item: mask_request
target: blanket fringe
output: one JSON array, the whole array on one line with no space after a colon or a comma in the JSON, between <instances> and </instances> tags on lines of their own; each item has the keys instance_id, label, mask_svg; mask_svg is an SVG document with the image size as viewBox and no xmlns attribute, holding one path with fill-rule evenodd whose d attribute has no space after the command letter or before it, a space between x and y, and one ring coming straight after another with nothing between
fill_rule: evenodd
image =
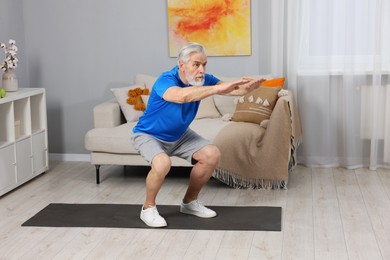
<instances>
[{"instance_id":1,"label":"blanket fringe","mask_svg":"<svg viewBox=\"0 0 390 260\"><path fill-rule=\"evenodd\" d=\"M227 185L237 189L269 189L267 190L274 189L287 189L287 180L274 180L256 179L246 178L235 174L225 169L218 168L213 172L213 177L226 184Z\"/></svg>"}]
</instances>

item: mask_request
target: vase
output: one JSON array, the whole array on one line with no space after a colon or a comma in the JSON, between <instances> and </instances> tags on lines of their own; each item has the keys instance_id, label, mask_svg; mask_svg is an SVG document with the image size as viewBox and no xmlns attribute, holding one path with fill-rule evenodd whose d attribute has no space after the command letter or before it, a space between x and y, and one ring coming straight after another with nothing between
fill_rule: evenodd
<instances>
[{"instance_id":1,"label":"vase","mask_svg":"<svg viewBox=\"0 0 390 260\"><path fill-rule=\"evenodd\" d=\"M4 91L10 92L17 91L18 89L18 82L16 76L16 75L12 69L8 69L6 70L5 70L2 76L2 87L6 90Z\"/></svg>"}]
</instances>

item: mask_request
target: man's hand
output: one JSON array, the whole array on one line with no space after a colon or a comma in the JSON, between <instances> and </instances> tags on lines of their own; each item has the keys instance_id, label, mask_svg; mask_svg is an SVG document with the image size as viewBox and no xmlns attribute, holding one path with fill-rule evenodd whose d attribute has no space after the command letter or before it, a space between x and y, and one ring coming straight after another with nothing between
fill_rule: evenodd
<instances>
[{"instance_id":1,"label":"man's hand","mask_svg":"<svg viewBox=\"0 0 390 260\"><path fill-rule=\"evenodd\" d=\"M246 94L260 87L261 83L265 81L266 80L262 78L258 79L247 79L243 79L238 81L230 82L224 82L218 85L217 86L224 90L224 91L219 92L219 94L226 95L237 96L241 96Z\"/></svg>"},{"instance_id":2,"label":"man's hand","mask_svg":"<svg viewBox=\"0 0 390 260\"><path fill-rule=\"evenodd\" d=\"M250 81L242 79L241 80L229 82L222 82L217 85L216 84L217 92L218 94L225 95L229 94L234 91L239 90L241 86L242 86Z\"/></svg>"},{"instance_id":3,"label":"man's hand","mask_svg":"<svg viewBox=\"0 0 390 260\"><path fill-rule=\"evenodd\" d=\"M255 89L259 88L261 84L261 83L265 81L265 79L261 78L260 79L256 79L250 80L247 84L243 85L243 89L247 92L243 93L245 94L254 90Z\"/></svg>"}]
</instances>

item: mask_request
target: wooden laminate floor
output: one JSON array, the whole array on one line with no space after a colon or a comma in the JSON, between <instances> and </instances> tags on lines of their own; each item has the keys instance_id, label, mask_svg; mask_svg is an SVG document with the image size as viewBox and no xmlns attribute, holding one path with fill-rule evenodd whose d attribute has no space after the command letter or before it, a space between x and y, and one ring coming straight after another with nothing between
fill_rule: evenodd
<instances>
[{"instance_id":1,"label":"wooden laminate floor","mask_svg":"<svg viewBox=\"0 0 390 260\"><path fill-rule=\"evenodd\" d=\"M144 185L147 169L128 167L124 173L124 167L114 166L102 167L102 181L100 185L95 184L94 167L87 162L62 162L52 161L48 172L0 198L0 259L197 259L365 259L390 259L390 169L380 169L373 171L365 169L349 170L338 168L309 168L297 166L291 175L287 190L244 190L232 189L212 179L201 192L200 199L206 205L249 205L279 206L283 208L282 232L168 230L164 229L61 228L37 227L21 227L22 223L50 203L144 203ZM178 167L167 179L158 197L158 204L179 204L185 191L188 178L188 169Z\"/></svg>"}]
</instances>

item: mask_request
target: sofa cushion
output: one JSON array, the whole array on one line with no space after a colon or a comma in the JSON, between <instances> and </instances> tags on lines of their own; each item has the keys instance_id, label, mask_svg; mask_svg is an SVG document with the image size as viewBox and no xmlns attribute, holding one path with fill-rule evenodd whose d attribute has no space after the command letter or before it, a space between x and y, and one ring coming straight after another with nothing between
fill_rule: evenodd
<instances>
[{"instance_id":1,"label":"sofa cushion","mask_svg":"<svg viewBox=\"0 0 390 260\"><path fill-rule=\"evenodd\" d=\"M85 146L87 150L97 152L104 152L115 153L122 154L120 153L131 154L138 154L131 143L131 136L133 127L135 126L137 122L129 122L119 126L110 128L95 128L88 131L85 137Z\"/></svg>"},{"instance_id":2,"label":"sofa cushion","mask_svg":"<svg viewBox=\"0 0 390 260\"><path fill-rule=\"evenodd\" d=\"M263 86L259 88L252 91L239 99L237 104L236 109L233 115L232 120L238 122L249 122L258 124L265 120L270 118L271 114L276 103L278 99L278 92L283 88L279 87L263 87Z\"/></svg>"},{"instance_id":3,"label":"sofa cushion","mask_svg":"<svg viewBox=\"0 0 390 260\"><path fill-rule=\"evenodd\" d=\"M236 105L235 105L234 101L236 97L234 96L215 95L213 96L215 105L220 114L223 116L228 114L231 115L234 113Z\"/></svg>"},{"instance_id":4,"label":"sofa cushion","mask_svg":"<svg viewBox=\"0 0 390 260\"><path fill-rule=\"evenodd\" d=\"M215 138L219 131L225 126L233 122L229 121L224 121L220 118L211 119L209 118L205 118L198 120L194 120L189 127L197 133L203 137L211 141L212 142Z\"/></svg>"},{"instance_id":5,"label":"sofa cushion","mask_svg":"<svg viewBox=\"0 0 390 260\"><path fill-rule=\"evenodd\" d=\"M134 105L131 105L127 103L127 99L129 98L128 94L129 90L131 90L137 88L144 88L143 86L135 85L134 86L130 86L119 88L112 88L111 90L117 101L120 106L121 110L125 117L128 122L133 122L138 120L139 118L143 113L143 111L137 110L135 110Z\"/></svg>"},{"instance_id":6,"label":"sofa cushion","mask_svg":"<svg viewBox=\"0 0 390 260\"><path fill-rule=\"evenodd\" d=\"M202 100L201 100L199 108L197 114L195 118L197 119L206 118L217 118L221 116L216 107L214 103L214 100L212 96L210 96L206 98Z\"/></svg>"}]
</instances>

